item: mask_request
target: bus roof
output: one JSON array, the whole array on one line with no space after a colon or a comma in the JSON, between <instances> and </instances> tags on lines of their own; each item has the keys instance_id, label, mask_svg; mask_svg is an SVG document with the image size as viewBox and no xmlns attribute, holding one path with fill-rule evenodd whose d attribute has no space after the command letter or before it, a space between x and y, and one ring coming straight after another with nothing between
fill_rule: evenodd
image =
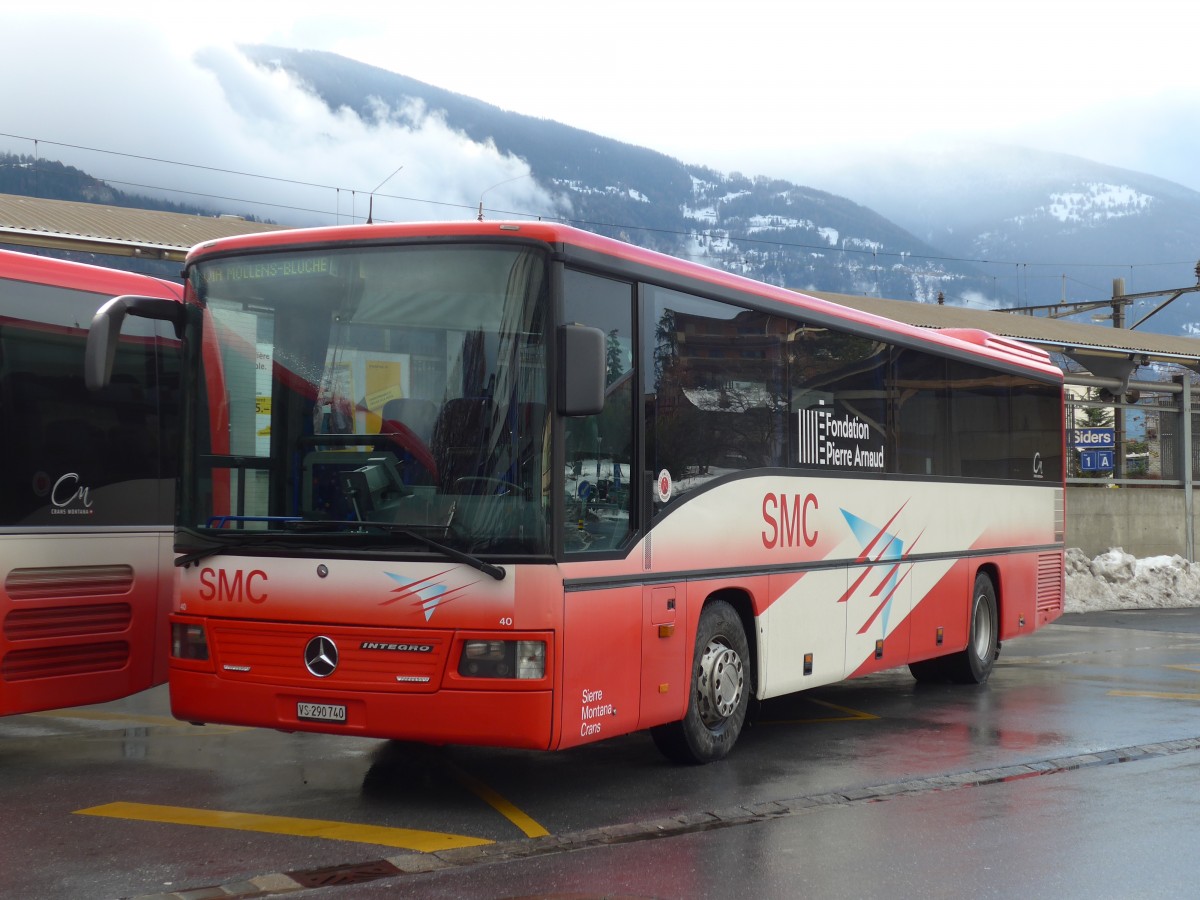
<instances>
[{"instance_id":1,"label":"bus roof","mask_svg":"<svg viewBox=\"0 0 1200 900\"><path fill-rule=\"evenodd\" d=\"M636 277L653 282L655 274L737 293L740 300L790 308L792 314L857 325L861 328L917 345L933 345L971 357L988 359L1001 364L1039 372L1042 376L1061 381L1062 372L1042 349L973 329L956 329L944 332L925 329L647 249L560 223L498 220L404 223L334 226L288 230L223 238L198 244L188 254L185 267L213 256L293 248L297 250L336 245L373 245L426 239L463 238L484 238L541 242L570 257L580 253L594 264L601 257L635 270Z\"/></svg>"},{"instance_id":2,"label":"bus roof","mask_svg":"<svg viewBox=\"0 0 1200 900\"><path fill-rule=\"evenodd\" d=\"M0 250L0 277L30 283L56 286L110 296L141 294L182 300L183 291L181 285L147 275L18 252Z\"/></svg>"}]
</instances>

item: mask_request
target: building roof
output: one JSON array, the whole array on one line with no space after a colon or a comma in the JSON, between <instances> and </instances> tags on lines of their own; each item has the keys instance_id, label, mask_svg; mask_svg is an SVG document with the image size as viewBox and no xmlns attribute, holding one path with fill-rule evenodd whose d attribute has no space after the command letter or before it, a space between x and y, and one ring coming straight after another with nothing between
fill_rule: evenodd
<instances>
[{"instance_id":1,"label":"building roof","mask_svg":"<svg viewBox=\"0 0 1200 900\"><path fill-rule=\"evenodd\" d=\"M1104 367L1096 360L1119 358L1141 363L1168 362L1200 370L1200 338L1165 335L1075 322L1016 313L822 292L806 292L826 300L914 325L933 328L973 328L1040 346L1049 351L1064 353L1099 375L1093 366Z\"/></svg>"},{"instance_id":2,"label":"building roof","mask_svg":"<svg viewBox=\"0 0 1200 900\"><path fill-rule=\"evenodd\" d=\"M127 208L80 202L55 200L0 194L0 243L175 261L182 261L188 249L198 243L212 239L263 231L280 230L282 226L247 221L239 217L216 216L212 217Z\"/></svg>"}]
</instances>

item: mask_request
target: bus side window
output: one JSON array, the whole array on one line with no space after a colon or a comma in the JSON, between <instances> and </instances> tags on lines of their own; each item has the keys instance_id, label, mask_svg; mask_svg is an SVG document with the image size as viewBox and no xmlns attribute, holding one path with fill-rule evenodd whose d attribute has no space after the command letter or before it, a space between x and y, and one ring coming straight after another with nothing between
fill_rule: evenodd
<instances>
[{"instance_id":1,"label":"bus side window","mask_svg":"<svg viewBox=\"0 0 1200 900\"><path fill-rule=\"evenodd\" d=\"M891 351L890 346L873 338L861 337L824 327L800 323L789 341L789 378L791 411L796 421L789 465L820 470L858 471L881 475L891 464L896 451L888 445L888 374ZM843 423L855 436L843 440L825 441L822 421Z\"/></svg>"},{"instance_id":2,"label":"bus side window","mask_svg":"<svg viewBox=\"0 0 1200 900\"><path fill-rule=\"evenodd\" d=\"M721 477L747 470L782 466L786 459L788 416L784 356L794 324L784 318L664 288L646 286L642 334L644 366L643 393L646 422L646 472L656 483L654 511L657 516L690 492Z\"/></svg>"},{"instance_id":3,"label":"bus side window","mask_svg":"<svg viewBox=\"0 0 1200 900\"><path fill-rule=\"evenodd\" d=\"M604 410L597 415L565 419L566 464L564 471L565 528L564 545L567 552L599 552L617 549L629 541L635 522L632 512L636 490L632 490L634 434L633 423L633 346L632 329L633 285L568 269L565 275L564 321L600 327L608 337L606 355L606 394Z\"/></svg>"}]
</instances>

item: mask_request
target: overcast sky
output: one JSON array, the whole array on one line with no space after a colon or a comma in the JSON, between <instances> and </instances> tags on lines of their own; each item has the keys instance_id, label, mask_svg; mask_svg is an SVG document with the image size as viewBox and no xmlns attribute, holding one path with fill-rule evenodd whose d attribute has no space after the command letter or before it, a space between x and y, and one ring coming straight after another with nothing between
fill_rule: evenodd
<instances>
[{"instance_id":1,"label":"overcast sky","mask_svg":"<svg viewBox=\"0 0 1200 900\"><path fill-rule=\"evenodd\" d=\"M318 4L248 0L191 5L110 3L45 3L54 13L5 11L0 37L7 82L0 100L0 133L217 166L261 166L263 172L366 192L403 164L386 190L467 206L489 185L511 178L513 183L488 194L489 202L549 204L534 184L521 184L522 164L462 144L445 132L395 152L400 137L309 105L294 87L243 68L227 49L238 43L267 43L331 51L524 114L547 118L725 171L773 175L819 187L822 168L857 147L888 148L915 139L982 138L1065 152L1166 177L1200 190L1200 68L1195 61L1197 14L1179 2L886 0L818 4L801 0L547 2L543 0ZM135 177L114 157L99 167L77 157L70 161L99 175ZM29 143L0 137L0 150L30 153ZM197 169L187 181L206 190L218 188ZM136 178L181 178L140 166ZM338 195L335 205L347 209L361 200Z\"/></svg>"}]
</instances>

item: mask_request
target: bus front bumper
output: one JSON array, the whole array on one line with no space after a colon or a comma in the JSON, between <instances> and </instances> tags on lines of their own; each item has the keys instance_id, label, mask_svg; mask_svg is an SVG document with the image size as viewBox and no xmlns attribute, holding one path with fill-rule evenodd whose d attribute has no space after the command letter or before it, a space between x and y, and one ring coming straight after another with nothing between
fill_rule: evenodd
<instances>
[{"instance_id":1,"label":"bus front bumper","mask_svg":"<svg viewBox=\"0 0 1200 900\"><path fill-rule=\"evenodd\" d=\"M172 713L176 718L197 724L210 723L390 739L437 744L461 744L546 750L551 747L553 691L441 690L430 693L392 693L381 691L342 691L319 688L282 686L240 681L233 683L214 674L172 667L169 678Z\"/></svg>"}]
</instances>

